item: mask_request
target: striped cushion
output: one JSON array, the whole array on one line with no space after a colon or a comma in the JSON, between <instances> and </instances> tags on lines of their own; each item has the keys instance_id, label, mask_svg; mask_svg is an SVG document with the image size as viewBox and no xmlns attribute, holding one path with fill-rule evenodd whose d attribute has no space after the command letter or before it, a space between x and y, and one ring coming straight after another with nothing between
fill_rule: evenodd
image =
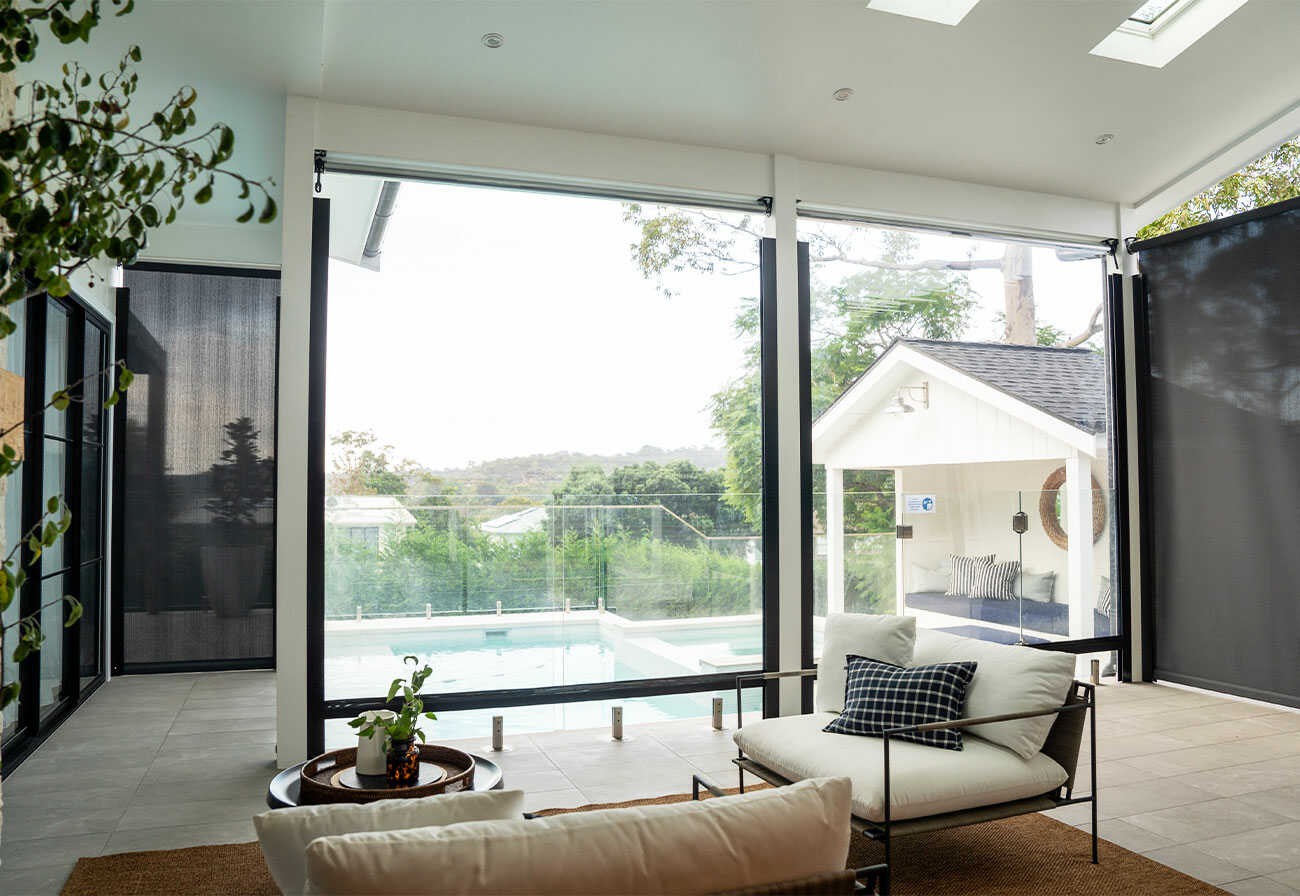
<instances>
[{"instance_id":1,"label":"striped cushion","mask_svg":"<svg viewBox=\"0 0 1300 896\"><path fill-rule=\"evenodd\" d=\"M958 596L969 596L975 585L975 580L980 567L991 566L994 560L994 555L968 556L949 554L949 562L952 572L947 594Z\"/></svg>"},{"instance_id":2,"label":"striped cushion","mask_svg":"<svg viewBox=\"0 0 1300 896\"><path fill-rule=\"evenodd\" d=\"M1100 581L1100 587L1097 605L1097 610L1107 616L1113 618L1115 611L1115 606L1113 589L1112 584L1109 578L1102 577Z\"/></svg>"},{"instance_id":3,"label":"striped cushion","mask_svg":"<svg viewBox=\"0 0 1300 896\"><path fill-rule=\"evenodd\" d=\"M956 719L962 716L967 688L975 672L977 662L946 663L905 668L850 654L847 658L847 682L843 712L824 728L824 732L878 737L890 729ZM953 750L963 749L960 729L944 729L932 731L900 733L898 739Z\"/></svg>"},{"instance_id":4,"label":"striped cushion","mask_svg":"<svg viewBox=\"0 0 1300 896\"><path fill-rule=\"evenodd\" d=\"M1020 570L1018 561L1007 561L978 566L975 571L973 586L968 596L972 598L985 598L1015 600L1018 596L1015 588Z\"/></svg>"}]
</instances>

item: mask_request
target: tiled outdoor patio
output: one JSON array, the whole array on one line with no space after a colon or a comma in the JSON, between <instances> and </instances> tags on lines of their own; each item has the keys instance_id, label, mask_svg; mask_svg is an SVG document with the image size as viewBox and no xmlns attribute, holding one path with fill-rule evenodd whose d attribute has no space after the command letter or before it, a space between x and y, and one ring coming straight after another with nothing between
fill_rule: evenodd
<instances>
[{"instance_id":1,"label":"tiled outdoor patio","mask_svg":"<svg viewBox=\"0 0 1300 896\"><path fill-rule=\"evenodd\" d=\"M265 786L274 769L274 676L268 672L120 677L104 687L6 781L0 891L8 895L57 893L78 856L254 839L250 816L264 809ZM1145 685L1110 686L1100 688L1099 755L1101 835L1107 839L1242 896L1300 893L1300 714L1168 687ZM510 751L499 755L508 786L526 789L528 810L622 800L689 790L690 774L701 770L732 786L730 731L714 732L706 719L629 727L624 743L610 742L607 731L566 731L509 738ZM1086 826L1086 805L1051 813L1065 821ZM488 734L460 745L481 753Z\"/></svg>"}]
</instances>

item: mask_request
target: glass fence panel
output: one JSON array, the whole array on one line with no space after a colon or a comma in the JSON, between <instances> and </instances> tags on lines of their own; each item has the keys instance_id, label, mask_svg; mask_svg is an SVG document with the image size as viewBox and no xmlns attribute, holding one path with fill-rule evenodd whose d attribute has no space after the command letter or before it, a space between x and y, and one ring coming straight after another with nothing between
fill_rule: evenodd
<instances>
[{"instance_id":1,"label":"glass fence panel","mask_svg":"<svg viewBox=\"0 0 1300 896\"><path fill-rule=\"evenodd\" d=\"M611 742L611 708L622 705L626 740L645 740L659 735L669 740L690 735L697 762L711 766L706 771L735 773L729 758L735 754L731 736L736 726L736 691L727 691L501 708L437 713L438 718L424 727L429 742L450 745L491 758L492 717L503 716L504 742L511 752L528 751L560 742L546 738L546 732L569 731L562 737L564 751L572 750L575 743L588 743L594 747ZM326 750L356 745L356 734L345 719L330 719L325 722ZM747 721L761 718L762 689L751 688L744 690L743 709ZM715 731L712 726L712 706L715 696L723 700L723 730ZM715 737L720 751L711 753L708 741ZM695 740L697 733L705 739L703 746ZM680 783L683 791L689 787L689 780ZM507 770L506 787L511 786ZM542 735L534 740L528 735Z\"/></svg>"}]
</instances>

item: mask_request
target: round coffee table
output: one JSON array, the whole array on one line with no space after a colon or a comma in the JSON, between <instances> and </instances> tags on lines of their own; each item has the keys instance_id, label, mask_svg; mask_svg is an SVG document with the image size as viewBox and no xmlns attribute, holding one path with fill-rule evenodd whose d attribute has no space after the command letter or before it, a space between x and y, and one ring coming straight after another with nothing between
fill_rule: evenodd
<instances>
[{"instance_id":1,"label":"round coffee table","mask_svg":"<svg viewBox=\"0 0 1300 896\"><path fill-rule=\"evenodd\" d=\"M301 772L305 762L285 769L276 774L268 785L266 800L268 806L272 809L292 807L298 806ZM481 791L502 789L504 785L503 772L499 765L487 758L476 754L470 754L475 763L473 791ZM402 797L401 790L394 790L393 797Z\"/></svg>"}]
</instances>

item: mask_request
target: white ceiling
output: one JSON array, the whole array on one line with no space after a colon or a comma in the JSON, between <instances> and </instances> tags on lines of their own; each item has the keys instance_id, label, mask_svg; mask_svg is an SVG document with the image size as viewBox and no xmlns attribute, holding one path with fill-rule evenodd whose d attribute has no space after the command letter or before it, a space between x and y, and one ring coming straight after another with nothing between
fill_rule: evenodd
<instances>
[{"instance_id":1,"label":"white ceiling","mask_svg":"<svg viewBox=\"0 0 1300 896\"><path fill-rule=\"evenodd\" d=\"M716 146L1134 204L1300 100L1300 1L1252 0L1162 70L1091 56L1088 51L1137 7L1137 0L981 0L956 28L866 9L865 0L607 0L526 0L522 2L441 2L398 0L138 0L135 14L109 24L93 44L97 54L130 39L143 45L148 65L180 74L197 85L295 92L345 102ZM485 49L479 37L490 30L505 35L503 49ZM846 85L856 91L849 103L833 102L831 92ZM1094 142L1103 131L1117 135L1106 147Z\"/></svg>"}]
</instances>

